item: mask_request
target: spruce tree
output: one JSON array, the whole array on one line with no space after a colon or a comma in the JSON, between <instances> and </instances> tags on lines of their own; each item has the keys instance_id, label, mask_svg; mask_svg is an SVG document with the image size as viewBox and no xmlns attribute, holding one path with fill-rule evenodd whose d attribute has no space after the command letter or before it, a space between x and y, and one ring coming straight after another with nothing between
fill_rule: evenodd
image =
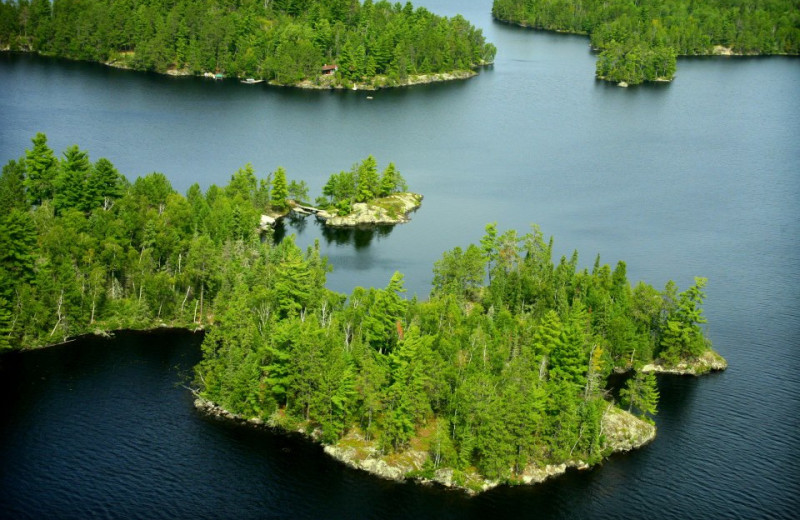
<instances>
[{"instance_id":1,"label":"spruce tree","mask_svg":"<svg viewBox=\"0 0 800 520\"><path fill-rule=\"evenodd\" d=\"M377 164L374 157L370 154L357 168L357 191L356 202L368 202L375 198L379 191L379 182L377 170Z\"/></svg>"},{"instance_id":2,"label":"spruce tree","mask_svg":"<svg viewBox=\"0 0 800 520\"><path fill-rule=\"evenodd\" d=\"M57 174L58 161L53 152L47 145L47 136L38 132L32 140L34 147L30 150L26 150L25 164L26 170L25 186L27 191L28 200L31 205L41 205L43 201L53 199L55 178Z\"/></svg>"},{"instance_id":3,"label":"spruce tree","mask_svg":"<svg viewBox=\"0 0 800 520\"><path fill-rule=\"evenodd\" d=\"M287 206L286 200L288 197L288 187L285 170L280 166L273 174L272 184L270 198L270 202L272 207L278 210L284 210Z\"/></svg>"},{"instance_id":4,"label":"spruce tree","mask_svg":"<svg viewBox=\"0 0 800 520\"><path fill-rule=\"evenodd\" d=\"M652 416L657 413L657 406L659 395L656 378L654 374L637 371L635 376L628 379L625 387L620 392L621 405L628 407L628 411L638 410L643 417L650 421L648 415Z\"/></svg>"},{"instance_id":5,"label":"spruce tree","mask_svg":"<svg viewBox=\"0 0 800 520\"><path fill-rule=\"evenodd\" d=\"M23 158L19 162L12 160L3 167L0 177L0 214L6 214L13 209L28 210L27 202L25 194L25 164Z\"/></svg>"},{"instance_id":6,"label":"spruce tree","mask_svg":"<svg viewBox=\"0 0 800 520\"><path fill-rule=\"evenodd\" d=\"M100 158L93 166L90 171L86 182L86 193L84 199L83 211L89 211L101 207L105 210L110 209L114 200L119 199L122 195L122 177L110 161L105 158Z\"/></svg>"}]
</instances>

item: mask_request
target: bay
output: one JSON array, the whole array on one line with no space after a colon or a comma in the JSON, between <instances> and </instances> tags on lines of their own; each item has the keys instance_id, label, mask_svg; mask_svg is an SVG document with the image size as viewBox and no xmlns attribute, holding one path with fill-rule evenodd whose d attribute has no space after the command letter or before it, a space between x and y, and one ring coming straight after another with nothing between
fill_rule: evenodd
<instances>
[{"instance_id":1,"label":"bay","mask_svg":"<svg viewBox=\"0 0 800 520\"><path fill-rule=\"evenodd\" d=\"M469 81L374 92L314 92L145 74L88 64L0 53L0 161L19 157L37 131L44 131L57 152L76 142L96 159L105 156L130 178L160 170L183 192L192 184L225 184L235 170L250 161L262 177L280 165L318 193L328 176L373 153L382 166L392 160L424 201L410 223L382 232L330 236L311 220L287 228L303 246L318 240L334 267L328 286L348 294L354 286L385 286L394 270L404 272L409 295L428 295L432 265L444 250L478 241L488 221L524 233L532 222L554 237L557 256L579 250L582 265L590 266L598 252L604 262L627 261L629 278L661 286L671 278L685 289L696 275L709 277L706 314L714 347L731 362L728 372L700 379L663 378L658 440L636 453L616 457L592 471L571 474L538 487L501 488L474 499L421 486L381 482L328 461L317 448L297 440L230 429L194 416L188 392L179 385L198 356L196 336L121 336L113 342L88 341L0 359L4 416L0 436L0 509L16 517L222 517L233 511L242 517L482 517L487 514L579 518L715 516L732 518L793 517L799 505L800 479L794 466L800 455L800 348L800 105L800 62L792 58L680 59L675 83L624 89L593 80L594 60L586 38L535 32L492 22L489 2L460 3L453 0L427 0L425 6L442 15L460 12L479 26L499 49L496 63Z\"/></svg>"}]
</instances>

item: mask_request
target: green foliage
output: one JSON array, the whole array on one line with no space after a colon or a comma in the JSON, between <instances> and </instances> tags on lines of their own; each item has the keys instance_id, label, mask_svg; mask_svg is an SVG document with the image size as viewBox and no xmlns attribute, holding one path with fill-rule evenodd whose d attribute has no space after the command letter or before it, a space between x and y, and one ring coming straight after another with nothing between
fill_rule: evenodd
<instances>
[{"instance_id":1,"label":"green foliage","mask_svg":"<svg viewBox=\"0 0 800 520\"><path fill-rule=\"evenodd\" d=\"M596 72L598 78L635 84L673 78L676 68L676 57L680 55L714 55L718 46L739 54L800 54L800 10L794 0L713 0L704 2L649 0L630 2L623 0L493 0L492 14L497 19L523 24L530 27L590 35L592 47L599 51Z\"/></svg>"},{"instance_id":2,"label":"green foliage","mask_svg":"<svg viewBox=\"0 0 800 520\"><path fill-rule=\"evenodd\" d=\"M270 199L270 203L272 207L278 210L284 210L287 206L287 200L289 193L285 170L281 166L273 173Z\"/></svg>"},{"instance_id":3,"label":"green foliage","mask_svg":"<svg viewBox=\"0 0 800 520\"><path fill-rule=\"evenodd\" d=\"M706 322L703 316L701 307L705 294L701 291L707 282L705 278L696 277L694 285L678 296L677 306L671 308L667 313L665 319L665 324L662 328L660 349L658 351L660 357L669 364L676 364L682 360L696 359L710 348L710 342L705 338L699 325Z\"/></svg>"},{"instance_id":4,"label":"green foliage","mask_svg":"<svg viewBox=\"0 0 800 520\"><path fill-rule=\"evenodd\" d=\"M186 198L174 192L165 175L153 173L130 184L108 163L91 164L86 153L70 146L62 161L54 158L53 171L87 172L83 182L100 187L92 196L73 204L66 181L54 184L52 198L19 208L20 161L8 166L3 177L12 209L0 219L0 349L38 346L99 329L166 325L208 328L195 376L202 395L233 412L319 432L323 441L334 442L355 427L388 452L414 447L430 453L429 472L442 465L499 479L514 479L530 465L578 460L597 461L603 452L602 418L609 406L603 379L614 369L625 370L652 360L653 352L667 360L695 356L708 344L701 330L704 278L681 294L671 282L662 293L642 283L631 289L623 262L577 271L577 254L553 264L552 247L536 226L524 236L489 225L480 244L447 251L434 267L434 289L429 301L406 300L402 274L395 272L384 289L355 288L348 298L324 287L330 267L316 245L302 252L291 236L276 244L256 239L252 217L263 207L262 185L248 165L235 173L227 187L189 188ZM626 405L646 416L654 414L657 395L652 378L638 374L621 394ZM273 181L272 196L282 189Z\"/></svg>"},{"instance_id":5,"label":"green foliage","mask_svg":"<svg viewBox=\"0 0 800 520\"><path fill-rule=\"evenodd\" d=\"M376 159L371 155L358 163L354 164L350 170L332 174L322 189L323 197L327 197L324 206L331 208L336 208L340 215L350 214L353 203L368 203L378 198L387 196L399 191L406 191L408 187L402 176L393 163L389 164L379 177Z\"/></svg>"},{"instance_id":6,"label":"green foliage","mask_svg":"<svg viewBox=\"0 0 800 520\"><path fill-rule=\"evenodd\" d=\"M37 133L33 140L33 148L26 151L25 162L26 173L25 186L30 205L39 205L45 200L52 199L54 192L58 161L53 152L47 145L47 137L41 133Z\"/></svg>"},{"instance_id":7,"label":"green foliage","mask_svg":"<svg viewBox=\"0 0 800 520\"><path fill-rule=\"evenodd\" d=\"M635 408L642 416L651 420L646 416L652 416L656 414L659 394L655 375L651 373L647 374L637 371L635 375L627 380L625 387L620 392L621 405L627 406L629 412Z\"/></svg>"},{"instance_id":8,"label":"green foliage","mask_svg":"<svg viewBox=\"0 0 800 520\"><path fill-rule=\"evenodd\" d=\"M25 164L22 158L19 162L12 160L3 167L0 177L0 214L8 214L12 209L27 210L28 208L25 191Z\"/></svg>"},{"instance_id":9,"label":"green foliage","mask_svg":"<svg viewBox=\"0 0 800 520\"><path fill-rule=\"evenodd\" d=\"M49 1L18 2L0 1L0 47L7 46L14 50L28 50L75 59L101 62L116 61L141 70L167 71L177 69L193 73L218 72L233 76L267 79L279 84L295 84L302 81L321 82L323 64L338 64L339 72L330 79L338 85L361 80L384 86L403 79L410 75L463 70L491 62L497 49L487 44L481 32L459 16L451 18L436 16L425 9L382 1L376 3L334 0L272 1L248 0L237 2L218 0L91 0L54 2L52 8Z\"/></svg>"},{"instance_id":10,"label":"green foliage","mask_svg":"<svg viewBox=\"0 0 800 520\"><path fill-rule=\"evenodd\" d=\"M444 253L441 259L435 262L433 270L434 274L433 281L433 295L439 295L450 294L459 298L474 300L478 297L480 288L484 279L485 259L480 249L476 245L471 245L464 251L459 247Z\"/></svg>"}]
</instances>

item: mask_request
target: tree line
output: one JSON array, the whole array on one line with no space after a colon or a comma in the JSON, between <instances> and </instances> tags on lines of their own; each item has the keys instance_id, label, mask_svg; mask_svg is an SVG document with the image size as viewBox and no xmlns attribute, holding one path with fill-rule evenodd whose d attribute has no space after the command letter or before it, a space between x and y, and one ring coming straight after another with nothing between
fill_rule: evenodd
<instances>
[{"instance_id":1,"label":"tree line","mask_svg":"<svg viewBox=\"0 0 800 520\"><path fill-rule=\"evenodd\" d=\"M414 8L412 4L349 0L60 0L4 0L0 4L0 46L75 59L103 62L114 61L136 69L157 71L182 70L194 74L214 72L241 77L261 78L288 85L305 80L318 81L324 64L338 64L337 80L342 83L380 80L381 84L397 84L411 75L465 70L493 61L495 46L486 43L481 32L459 15L449 18L435 15L423 8Z\"/></svg>"},{"instance_id":2,"label":"tree line","mask_svg":"<svg viewBox=\"0 0 800 520\"><path fill-rule=\"evenodd\" d=\"M427 301L404 298L403 274L395 273L384 288L354 288L349 296L328 290L324 282L331 267L315 245L302 251L290 236L276 244L255 231L260 213L284 205L289 184L282 168L260 181L249 164L234 173L226 187L192 185L184 196L174 191L164 174L153 173L130 182L105 158L92 162L87 152L70 145L59 158L47 145L46 136L37 133L25 155L4 165L0 184L0 348L30 347L59 342L83 333L123 328L149 328L160 324L207 329L195 378L202 395L236 414L319 431L328 443L356 430L387 453L403 450L423 436L430 458L426 471L451 466L457 479L472 467L486 477L512 479L531 462L596 461L604 456L602 418L611 403L605 380L614 371L635 370L657 358L669 363L695 358L711 347L701 328L704 278L682 293L670 281L661 292L643 282L630 286L624 262L578 269L578 254L552 261L553 243L535 226L523 236L488 225L479 244L447 251L433 266L432 293ZM654 414L658 395L653 375L635 374L621 393L622 404L647 418ZM353 168L374 168L370 157Z\"/></svg>"},{"instance_id":3,"label":"tree line","mask_svg":"<svg viewBox=\"0 0 800 520\"><path fill-rule=\"evenodd\" d=\"M680 0L494 0L492 10L494 18L536 28L590 35L591 46L599 52L596 68L597 78L636 84L646 81L669 80L675 76L677 56L714 54L716 45L738 54L800 54L800 6L796 0L712 0L701 2Z\"/></svg>"}]
</instances>

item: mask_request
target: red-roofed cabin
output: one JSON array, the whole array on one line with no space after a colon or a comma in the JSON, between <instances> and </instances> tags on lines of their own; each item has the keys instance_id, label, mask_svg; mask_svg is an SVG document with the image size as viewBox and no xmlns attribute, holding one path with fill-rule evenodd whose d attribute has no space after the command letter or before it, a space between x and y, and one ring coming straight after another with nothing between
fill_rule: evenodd
<instances>
[{"instance_id":1,"label":"red-roofed cabin","mask_svg":"<svg viewBox=\"0 0 800 520\"><path fill-rule=\"evenodd\" d=\"M322 68L322 74L325 75L330 75L335 73L338 69L338 65L334 64L329 65L325 63Z\"/></svg>"}]
</instances>

